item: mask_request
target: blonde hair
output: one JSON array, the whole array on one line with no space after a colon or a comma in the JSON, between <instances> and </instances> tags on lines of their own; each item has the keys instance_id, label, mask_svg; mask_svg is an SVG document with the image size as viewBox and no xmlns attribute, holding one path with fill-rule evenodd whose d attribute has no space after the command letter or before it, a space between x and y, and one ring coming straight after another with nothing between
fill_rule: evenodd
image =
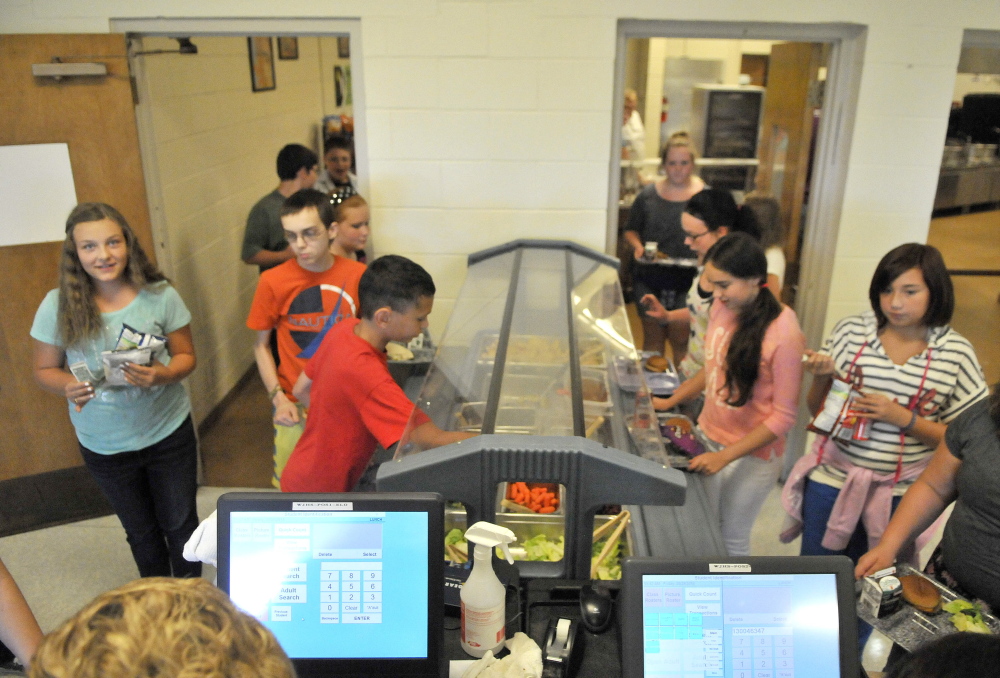
<instances>
[{"instance_id":1,"label":"blonde hair","mask_svg":"<svg viewBox=\"0 0 1000 678\"><path fill-rule=\"evenodd\" d=\"M81 203L74 208L67 219L60 264L58 307L58 331L65 347L69 347L83 340L99 336L103 330L103 321L95 299L95 284L80 262L74 237L75 228L78 224L109 219L120 226L126 244L127 260L123 275L138 289L155 282L168 280L148 258L126 220L115 208L103 203Z\"/></svg>"},{"instance_id":2,"label":"blonde hair","mask_svg":"<svg viewBox=\"0 0 1000 678\"><path fill-rule=\"evenodd\" d=\"M238 610L224 593L203 579L143 578L100 595L42 641L30 666L29 678L191 678L205 676L235 678L294 678L295 673L290 661L271 632L255 619Z\"/></svg>"},{"instance_id":3,"label":"blonde hair","mask_svg":"<svg viewBox=\"0 0 1000 678\"><path fill-rule=\"evenodd\" d=\"M684 131L679 131L671 134L666 143L662 146L660 155L661 161L661 165L666 166L669 151L675 148L687 150L690 155L693 166L698 157L697 151L688 132Z\"/></svg>"},{"instance_id":4,"label":"blonde hair","mask_svg":"<svg viewBox=\"0 0 1000 678\"><path fill-rule=\"evenodd\" d=\"M355 194L348 197L336 205L335 212L335 221L339 223L345 218L344 212L348 209L354 209L367 206L368 204L366 200L359 194Z\"/></svg>"}]
</instances>

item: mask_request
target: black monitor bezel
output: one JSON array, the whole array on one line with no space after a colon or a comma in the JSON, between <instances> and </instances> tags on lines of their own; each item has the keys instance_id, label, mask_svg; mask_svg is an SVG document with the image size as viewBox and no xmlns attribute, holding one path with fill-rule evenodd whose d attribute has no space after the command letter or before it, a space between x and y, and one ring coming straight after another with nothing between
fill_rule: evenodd
<instances>
[{"instance_id":1,"label":"black monitor bezel","mask_svg":"<svg viewBox=\"0 0 1000 678\"><path fill-rule=\"evenodd\" d=\"M443 581L444 561L441 551L444 537L444 498L435 493L305 493L237 492L222 495L218 501L218 587L228 595L230 586L230 514L234 512L273 511L291 511L293 502L352 502L352 511L422 512L428 515L428 575L427 658L293 658L292 662L299 678L334 675L348 677L380 674L431 678L440 676L446 665L443 649L443 625L444 603Z\"/></svg>"},{"instance_id":2,"label":"black monitor bezel","mask_svg":"<svg viewBox=\"0 0 1000 678\"><path fill-rule=\"evenodd\" d=\"M834 574L838 599L840 674L841 678L857 678L860 670L860 654L858 645L854 563L846 556L809 556L729 557L698 560L678 560L636 557L624 559L622 566L622 587L619 605L623 678L644 678L643 662L631 659L643 656L642 579L644 575L678 574L683 575L699 574L726 575L723 573L710 571L710 564L741 564L750 566L750 574ZM734 571L730 574L748 574L741 571Z\"/></svg>"}]
</instances>

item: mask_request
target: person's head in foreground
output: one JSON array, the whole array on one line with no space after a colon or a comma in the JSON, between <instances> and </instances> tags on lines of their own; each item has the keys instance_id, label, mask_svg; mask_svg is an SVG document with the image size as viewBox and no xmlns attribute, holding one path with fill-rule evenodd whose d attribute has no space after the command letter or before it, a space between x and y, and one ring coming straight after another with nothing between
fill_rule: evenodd
<instances>
[{"instance_id":1,"label":"person's head in foreground","mask_svg":"<svg viewBox=\"0 0 1000 678\"><path fill-rule=\"evenodd\" d=\"M243 678L294 678L295 673L290 661L271 632L256 620L237 609L224 593L203 579L143 578L100 595L56 630L45 636L37 651L29 673L30 678L185 678L199 676Z\"/></svg>"},{"instance_id":2,"label":"person's head in foreground","mask_svg":"<svg viewBox=\"0 0 1000 678\"><path fill-rule=\"evenodd\" d=\"M1000 666L1000 639L996 636L965 632L961 632L948 635L925 644L886 674L886 678L965 678L993 676Z\"/></svg>"}]
</instances>

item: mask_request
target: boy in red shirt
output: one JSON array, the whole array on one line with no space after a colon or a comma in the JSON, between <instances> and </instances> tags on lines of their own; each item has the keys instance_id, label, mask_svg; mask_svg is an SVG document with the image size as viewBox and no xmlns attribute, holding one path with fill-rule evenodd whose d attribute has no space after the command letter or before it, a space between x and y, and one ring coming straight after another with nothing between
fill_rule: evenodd
<instances>
[{"instance_id":1,"label":"boy in red shirt","mask_svg":"<svg viewBox=\"0 0 1000 678\"><path fill-rule=\"evenodd\" d=\"M325 337L316 355L308 362L295 389L296 396L310 408L304 432L289 460L281 479L281 490L288 492L344 492L356 487L379 443L387 449L403 438L412 412L414 421L408 440L425 449L460 441L475 435L464 432L446 432L440 429L408 399L389 373L385 349L389 340L405 344L422 332L432 309L435 286L429 274L417 264L403 257L388 254L372 262L359 283L360 318L343 321Z\"/></svg>"},{"instance_id":2,"label":"boy in red shirt","mask_svg":"<svg viewBox=\"0 0 1000 678\"><path fill-rule=\"evenodd\" d=\"M282 470L303 429L303 411L291 392L307 360L316 350L329 328L340 321L357 315L358 285L365 268L363 264L331 253L330 244L335 234L333 209L328 196L314 189L303 189L287 197L280 211L283 231L295 258L262 272L247 321L248 328L257 330L254 353L260 375L274 407L275 440L273 485L279 487ZM272 331L277 331L279 364L277 368L269 346Z\"/></svg>"}]
</instances>

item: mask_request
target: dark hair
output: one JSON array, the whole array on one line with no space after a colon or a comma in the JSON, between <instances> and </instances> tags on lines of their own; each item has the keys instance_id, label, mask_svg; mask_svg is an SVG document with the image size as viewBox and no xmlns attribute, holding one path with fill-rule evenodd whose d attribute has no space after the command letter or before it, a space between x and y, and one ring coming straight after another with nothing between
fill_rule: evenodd
<instances>
[{"instance_id":1,"label":"dark hair","mask_svg":"<svg viewBox=\"0 0 1000 678\"><path fill-rule=\"evenodd\" d=\"M313 151L299 144L288 144L279 152L276 162L276 169L280 180L285 181L295 179L300 169L305 168L307 171L318 164L318 157Z\"/></svg>"},{"instance_id":2,"label":"dark hair","mask_svg":"<svg viewBox=\"0 0 1000 678\"><path fill-rule=\"evenodd\" d=\"M329 229L334 220L334 210L329 196L321 191L310 188L300 190L294 193L285 200L280 211L280 217L296 214L310 207L315 208L322 223Z\"/></svg>"},{"instance_id":3,"label":"dark hair","mask_svg":"<svg viewBox=\"0 0 1000 678\"><path fill-rule=\"evenodd\" d=\"M888 321L881 309L880 296L900 275L914 268L920 269L930 293L930 297L927 311L922 321L927 327L937 327L947 325L952 317L955 303L953 285L940 252L933 246L915 243L907 243L899 246L888 252L879 262L872 279L869 291L869 299L877 320L878 329L884 328Z\"/></svg>"},{"instance_id":4,"label":"dark hair","mask_svg":"<svg viewBox=\"0 0 1000 678\"><path fill-rule=\"evenodd\" d=\"M95 285L80 261L74 236L76 225L108 219L116 223L121 229L126 244L127 260L122 276L138 290L150 284L167 280L166 276L150 261L133 231L122 214L112 206L104 203L81 203L72 210L66 221L65 234L60 263L58 307L58 329L65 346L72 346L81 340L100 336L105 325L95 298Z\"/></svg>"},{"instance_id":5,"label":"dark hair","mask_svg":"<svg viewBox=\"0 0 1000 678\"><path fill-rule=\"evenodd\" d=\"M894 667L886 674L886 678L966 678L993 675L1000 663L1000 638L992 635L964 632L950 634L925 644Z\"/></svg>"},{"instance_id":6,"label":"dark hair","mask_svg":"<svg viewBox=\"0 0 1000 678\"><path fill-rule=\"evenodd\" d=\"M332 150L337 149L347 150L349 152L353 152L353 145L351 140L346 137L339 135L330 135L324 141L324 156Z\"/></svg>"},{"instance_id":7,"label":"dark hair","mask_svg":"<svg viewBox=\"0 0 1000 678\"><path fill-rule=\"evenodd\" d=\"M436 291L433 280L424 268L407 258L396 255L385 255L370 263L359 281L359 316L369 320L379 308L388 307L397 312L404 313L419 302L421 297L432 297Z\"/></svg>"},{"instance_id":8,"label":"dark hair","mask_svg":"<svg viewBox=\"0 0 1000 678\"><path fill-rule=\"evenodd\" d=\"M770 292L762 289L748 306L741 311L737 320L737 327L732 336L726 358L726 368L724 388L728 390L727 404L734 407L742 407L751 398L753 388L758 377L762 344L765 333L771 323L782 311L781 305ZM707 253L704 260L727 274L744 280L757 278L763 286L767 281L767 261L763 248L747 233L734 233L724 237L714 244Z\"/></svg>"},{"instance_id":9,"label":"dark hair","mask_svg":"<svg viewBox=\"0 0 1000 678\"><path fill-rule=\"evenodd\" d=\"M730 232L744 232L758 240L760 232L755 214L749 210L739 208L729 191L721 189L705 188L688 200L683 211L704 222L710 232L716 231L722 227L727 227Z\"/></svg>"},{"instance_id":10,"label":"dark hair","mask_svg":"<svg viewBox=\"0 0 1000 678\"><path fill-rule=\"evenodd\" d=\"M751 194L746 197L740 212L752 212L760 232L759 241L765 250L775 246L783 246L784 238L781 222L779 202L772 196L757 194Z\"/></svg>"}]
</instances>

